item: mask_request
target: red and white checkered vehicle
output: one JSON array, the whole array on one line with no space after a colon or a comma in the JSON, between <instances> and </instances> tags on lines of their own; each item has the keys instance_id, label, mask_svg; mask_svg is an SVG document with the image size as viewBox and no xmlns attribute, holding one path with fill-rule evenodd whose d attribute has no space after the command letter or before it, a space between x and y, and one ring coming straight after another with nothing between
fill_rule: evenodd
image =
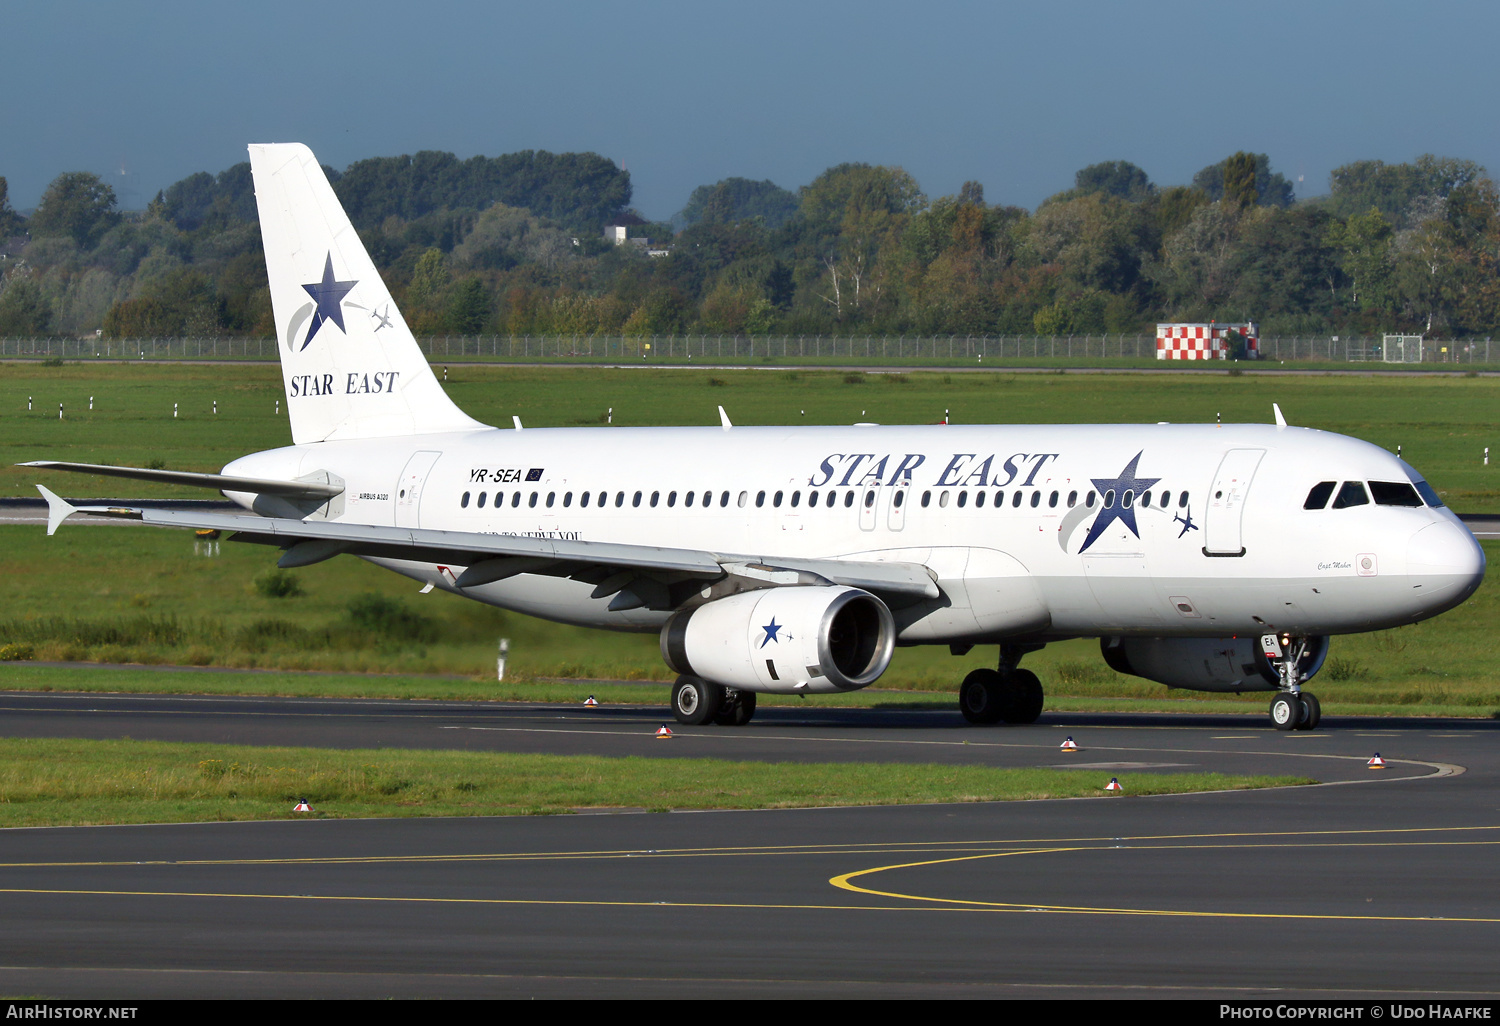
<instances>
[{"instance_id":1,"label":"red and white checkered vehicle","mask_svg":"<svg viewBox=\"0 0 1500 1026\"><path fill-rule=\"evenodd\" d=\"M1228 359L1232 350L1227 337L1234 331L1246 338L1246 358L1258 359L1258 328L1253 322L1220 324L1210 323L1181 323L1157 324L1157 359L1162 360L1191 360Z\"/></svg>"}]
</instances>

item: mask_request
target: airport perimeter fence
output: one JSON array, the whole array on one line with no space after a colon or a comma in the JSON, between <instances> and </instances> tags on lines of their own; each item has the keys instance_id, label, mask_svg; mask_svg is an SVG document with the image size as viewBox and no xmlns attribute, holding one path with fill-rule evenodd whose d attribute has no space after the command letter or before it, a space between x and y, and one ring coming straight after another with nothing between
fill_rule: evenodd
<instances>
[{"instance_id":1,"label":"airport perimeter fence","mask_svg":"<svg viewBox=\"0 0 1500 1026\"><path fill-rule=\"evenodd\" d=\"M540 336L502 335L420 337L417 342L429 359L474 362L616 362L734 364L794 362L925 364L949 366L959 363L1003 365L1004 361L1156 361L1155 335L969 336L784 335L780 336L686 335L629 336L580 334ZM276 340L267 338L206 337L130 339L0 338L0 358L87 360L91 359L269 361L277 359ZM1378 363L1383 361L1381 338L1282 337L1260 338L1261 362ZM1422 364L1490 364L1500 353L1488 339L1423 340Z\"/></svg>"}]
</instances>

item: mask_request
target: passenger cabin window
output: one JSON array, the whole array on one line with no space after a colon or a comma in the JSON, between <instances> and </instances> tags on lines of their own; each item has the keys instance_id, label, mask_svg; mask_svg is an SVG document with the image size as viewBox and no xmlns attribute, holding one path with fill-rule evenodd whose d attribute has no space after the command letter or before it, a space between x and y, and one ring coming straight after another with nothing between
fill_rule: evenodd
<instances>
[{"instance_id":1,"label":"passenger cabin window","mask_svg":"<svg viewBox=\"0 0 1500 1026\"><path fill-rule=\"evenodd\" d=\"M519 507L522 497L522 493L518 490L512 494L511 504L512 508ZM497 492L496 503L497 507L501 503L502 499L501 495Z\"/></svg>"},{"instance_id":2,"label":"passenger cabin window","mask_svg":"<svg viewBox=\"0 0 1500 1026\"><path fill-rule=\"evenodd\" d=\"M1086 496L1085 504L1086 508L1093 508L1096 500L1096 493L1091 489Z\"/></svg>"},{"instance_id":3,"label":"passenger cabin window","mask_svg":"<svg viewBox=\"0 0 1500 1026\"><path fill-rule=\"evenodd\" d=\"M957 498L957 504L959 508L965 507L967 503L967 490L959 490Z\"/></svg>"},{"instance_id":4,"label":"passenger cabin window","mask_svg":"<svg viewBox=\"0 0 1500 1026\"><path fill-rule=\"evenodd\" d=\"M1304 510L1320 510L1325 508L1336 485L1334 481L1324 481L1313 486L1304 503Z\"/></svg>"},{"instance_id":5,"label":"passenger cabin window","mask_svg":"<svg viewBox=\"0 0 1500 1026\"><path fill-rule=\"evenodd\" d=\"M940 507L945 507L948 505L949 497L949 492L945 490L940 493L938 503Z\"/></svg>"},{"instance_id":6,"label":"passenger cabin window","mask_svg":"<svg viewBox=\"0 0 1500 1026\"><path fill-rule=\"evenodd\" d=\"M531 508L535 508L538 502L539 493L534 491L530 493L528 505Z\"/></svg>"},{"instance_id":7,"label":"passenger cabin window","mask_svg":"<svg viewBox=\"0 0 1500 1026\"><path fill-rule=\"evenodd\" d=\"M975 508L981 508L985 505L986 494L982 491L976 491L975 502Z\"/></svg>"},{"instance_id":8,"label":"passenger cabin window","mask_svg":"<svg viewBox=\"0 0 1500 1026\"><path fill-rule=\"evenodd\" d=\"M623 506L625 498L625 493L622 491L617 491L614 505L618 508Z\"/></svg>"},{"instance_id":9,"label":"passenger cabin window","mask_svg":"<svg viewBox=\"0 0 1500 1026\"><path fill-rule=\"evenodd\" d=\"M549 492L547 496L545 504L547 508L552 508L555 500L555 492Z\"/></svg>"},{"instance_id":10,"label":"passenger cabin window","mask_svg":"<svg viewBox=\"0 0 1500 1026\"><path fill-rule=\"evenodd\" d=\"M722 491L720 498L720 508L726 507L729 505L730 497L730 492L726 491Z\"/></svg>"},{"instance_id":11,"label":"passenger cabin window","mask_svg":"<svg viewBox=\"0 0 1500 1026\"><path fill-rule=\"evenodd\" d=\"M684 500L684 507L690 507L693 505L694 501L695 492L690 490L685 493Z\"/></svg>"},{"instance_id":12,"label":"passenger cabin window","mask_svg":"<svg viewBox=\"0 0 1500 1026\"><path fill-rule=\"evenodd\" d=\"M460 502L461 508L467 508L470 501L470 492L464 492Z\"/></svg>"},{"instance_id":13,"label":"passenger cabin window","mask_svg":"<svg viewBox=\"0 0 1500 1026\"><path fill-rule=\"evenodd\" d=\"M677 493L675 490L668 493L667 501L667 505L669 508L675 506L677 498Z\"/></svg>"},{"instance_id":14,"label":"passenger cabin window","mask_svg":"<svg viewBox=\"0 0 1500 1026\"><path fill-rule=\"evenodd\" d=\"M794 491L792 494L790 503L791 507L795 508L799 505L800 499L800 491Z\"/></svg>"},{"instance_id":15,"label":"passenger cabin window","mask_svg":"<svg viewBox=\"0 0 1500 1026\"><path fill-rule=\"evenodd\" d=\"M784 492L779 490L773 495L773 507L779 508L782 504Z\"/></svg>"},{"instance_id":16,"label":"passenger cabin window","mask_svg":"<svg viewBox=\"0 0 1500 1026\"><path fill-rule=\"evenodd\" d=\"M1338 509L1368 504L1369 499L1362 482L1355 481L1343 482L1331 508Z\"/></svg>"},{"instance_id":17,"label":"passenger cabin window","mask_svg":"<svg viewBox=\"0 0 1500 1026\"><path fill-rule=\"evenodd\" d=\"M875 505L876 493L874 489L868 489L865 495L864 502L864 508L871 508Z\"/></svg>"},{"instance_id":18,"label":"passenger cabin window","mask_svg":"<svg viewBox=\"0 0 1500 1026\"><path fill-rule=\"evenodd\" d=\"M1185 490L1180 493L1178 504L1179 508L1184 508L1188 505L1189 497L1189 493Z\"/></svg>"},{"instance_id":19,"label":"passenger cabin window","mask_svg":"<svg viewBox=\"0 0 1500 1026\"><path fill-rule=\"evenodd\" d=\"M653 491L650 500L650 506L654 508L658 505L660 495L659 491Z\"/></svg>"},{"instance_id":20,"label":"passenger cabin window","mask_svg":"<svg viewBox=\"0 0 1500 1026\"><path fill-rule=\"evenodd\" d=\"M573 497L573 493L570 491L565 493L563 500L563 506L566 508L571 506Z\"/></svg>"},{"instance_id":21,"label":"passenger cabin window","mask_svg":"<svg viewBox=\"0 0 1500 1026\"><path fill-rule=\"evenodd\" d=\"M763 490L758 491L755 503L756 507L760 508L764 506L766 497L766 492Z\"/></svg>"},{"instance_id":22,"label":"passenger cabin window","mask_svg":"<svg viewBox=\"0 0 1500 1026\"><path fill-rule=\"evenodd\" d=\"M1072 508L1076 505L1078 492L1075 490L1071 490L1068 495L1066 504L1068 508Z\"/></svg>"},{"instance_id":23,"label":"passenger cabin window","mask_svg":"<svg viewBox=\"0 0 1500 1026\"><path fill-rule=\"evenodd\" d=\"M746 506L748 499L748 491L741 491L738 496L737 501L737 506L742 509ZM764 493L761 493L762 501Z\"/></svg>"},{"instance_id":24,"label":"passenger cabin window","mask_svg":"<svg viewBox=\"0 0 1500 1026\"><path fill-rule=\"evenodd\" d=\"M1412 485L1406 482L1391 482L1369 481L1369 488L1375 504L1386 506L1421 507L1423 503L1420 496Z\"/></svg>"},{"instance_id":25,"label":"passenger cabin window","mask_svg":"<svg viewBox=\"0 0 1500 1026\"><path fill-rule=\"evenodd\" d=\"M818 505L818 492L815 490L810 490L808 500L808 506L815 509ZM796 503L794 498L794 500L794 506Z\"/></svg>"},{"instance_id":26,"label":"passenger cabin window","mask_svg":"<svg viewBox=\"0 0 1500 1026\"><path fill-rule=\"evenodd\" d=\"M997 491L994 499L993 506L998 510L1003 506L1005 498L1005 493L1002 491Z\"/></svg>"},{"instance_id":27,"label":"passenger cabin window","mask_svg":"<svg viewBox=\"0 0 1500 1026\"><path fill-rule=\"evenodd\" d=\"M1059 497L1059 492L1055 491L1051 491L1048 502L1049 508L1054 508L1058 505Z\"/></svg>"},{"instance_id":28,"label":"passenger cabin window","mask_svg":"<svg viewBox=\"0 0 1500 1026\"><path fill-rule=\"evenodd\" d=\"M637 490L632 497L632 507L637 508L641 505L643 492Z\"/></svg>"},{"instance_id":29,"label":"passenger cabin window","mask_svg":"<svg viewBox=\"0 0 1500 1026\"><path fill-rule=\"evenodd\" d=\"M931 491L924 491L922 495L920 505L924 508L929 507L931 496Z\"/></svg>"}]
</instances>

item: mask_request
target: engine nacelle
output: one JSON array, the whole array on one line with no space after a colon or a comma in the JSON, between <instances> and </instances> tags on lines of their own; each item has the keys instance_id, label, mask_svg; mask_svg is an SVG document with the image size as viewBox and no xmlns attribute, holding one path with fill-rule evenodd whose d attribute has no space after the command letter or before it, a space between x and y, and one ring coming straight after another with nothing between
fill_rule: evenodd
<instances>
[{"instance_id":1,"label":"engine nacelle","mask_svg":"<svg viewBox=\"0 0 1500 1026\"><path fill-rule=\"evenodd\" d=\"M883 602L867 592L844 586L790 586L744 592L714 600L672 616L661 632L661 651L671 669L729 687L754 691L794 693L821 693L855 690L871 684L885 671L893 654L896 632L892 616Z\"/></svg>"},{"instance_id":2,"label":"engine nacelle","mask_svg":"<svg viewBox=\"0 0 1500 1026\"><path fill-rule=\"evenodd\" d=\"M1211 692L1272 691L1280 688L1280 677L1259 646L1259 638L1189 638L1107 637L1101 639L1101 650L1107 664L1117 672L1142 677L1171 687ZM1299 679L1308 680L1321 669L1329 648L1328 637L1310 637L1299 665Z\"/></svg>"}]
</instances>

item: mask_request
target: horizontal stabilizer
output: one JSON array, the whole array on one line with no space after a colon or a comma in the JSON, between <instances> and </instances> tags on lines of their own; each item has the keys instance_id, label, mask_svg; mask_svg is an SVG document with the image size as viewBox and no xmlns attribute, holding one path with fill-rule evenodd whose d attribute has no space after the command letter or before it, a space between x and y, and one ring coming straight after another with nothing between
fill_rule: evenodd
<instances>
[{"instance_id":1,"label":"horizontal stabilizer","mask_svg":"<svg viewBox=\"0 0 1500 1026\"><path fill-rule=\"evenodd\" d=\"M66 471L124 478L160 483L212 488L225 492L237 492L278 495L283 497L327 500L341 494L343 486L319 483L248 478L213 474L52 461L34 461L18 464L25 467Z\"/></svg>"}]
</instances>

